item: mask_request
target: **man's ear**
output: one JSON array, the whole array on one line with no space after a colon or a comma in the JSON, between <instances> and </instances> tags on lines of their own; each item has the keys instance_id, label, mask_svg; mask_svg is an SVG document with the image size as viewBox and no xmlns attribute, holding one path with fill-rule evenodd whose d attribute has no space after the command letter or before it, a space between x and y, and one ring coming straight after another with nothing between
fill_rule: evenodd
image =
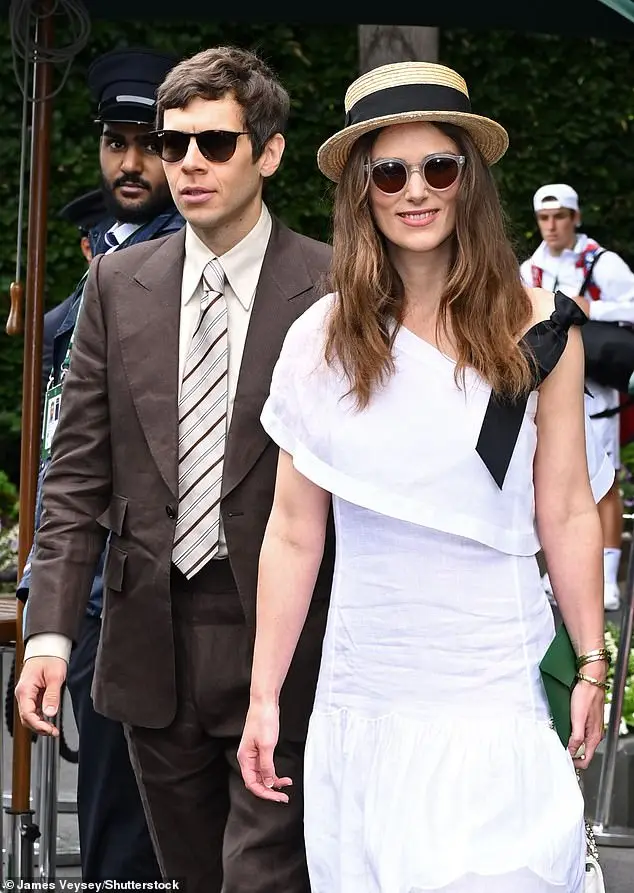
<instances>
[{"instance_id":1,"label":"man's ear","mask_svg":"<svg viewBox=\"0 0 634 893\"><path fill-rule=\"evenodd\" d=\"M268 140L258 161L261 176L267 178L271 176L276 172L280 165L285 147L285 140L282 134L276 133Z\"/></svg>"},{"instance_id":2,"label":"man's ear","mask_svg":"<svg viewBox=\"0 0 634 893\"><path fill-rule=\"evenodd\" d=\"M82 236L80 240L80 249L84 257L89 264L92 259L92 253L88 236Z\"/></svg>"}]
</instances>

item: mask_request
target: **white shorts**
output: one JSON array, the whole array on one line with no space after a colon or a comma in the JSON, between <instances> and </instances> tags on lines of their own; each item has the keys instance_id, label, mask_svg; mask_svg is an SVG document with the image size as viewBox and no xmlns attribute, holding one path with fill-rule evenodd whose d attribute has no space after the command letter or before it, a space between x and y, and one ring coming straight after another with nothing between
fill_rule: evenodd
<instances>
[{"instance_id":1,"label":"white shorts","mask_svg":"<svg viewBox=\"0 0 634 893\"><path fill-rule=\"evenodd\" d=\"M599 385L591 381L586 381L586 386L591 395L585 395L585 403L586 411L590 418L591 431L598 445L607 454L614 469L617 470L620 466L620 413L606 418L593 419L592 415L619 405L619 393L614 389Z\"/></svg>"}]
</instances>

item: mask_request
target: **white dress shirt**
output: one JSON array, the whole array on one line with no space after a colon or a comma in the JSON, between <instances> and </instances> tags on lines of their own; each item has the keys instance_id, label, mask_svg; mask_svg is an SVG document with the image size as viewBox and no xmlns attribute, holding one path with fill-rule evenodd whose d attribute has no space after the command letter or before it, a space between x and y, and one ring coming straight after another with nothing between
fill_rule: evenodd
<instances>
[{"instance_id":1,"label":"white dress shirt","mask_svg":"<svg viewBox=\"0 0 634 893\"><path fill-rule=\"evenodd\" d=\"M108 254L118 249L141 225L140 223L120 223L116 222L105 234L106 241L108 242L107 235L111 235L116 244L113 245L104 253Z\"/></svg>"},{"instance_id":2,"label":"white dress shirt","mask_svg":"<svg viewBox=\"0 0 634 893\"><path fill-rule=\"evenodd\" d=\"M225 295L227 306L228 344L228 396L227 431L231 419L242 358L253 302L272 228L272 220L268 210L264 204L259 220L250 232L229 251L217 258L226 276ZM185 256L181 292L181 310L179 336L179 381L182 381L186 357L199 313L203 270L207 263L216 257L187 224L185 238ZM72 644L68 637L55 633L40 633L30 638L25 647L24 660L38 656L56 656L68 661ZM222 522L219 531L219 547L218 558L226 557L227 551Z\"/></svg>"}]
</instances>

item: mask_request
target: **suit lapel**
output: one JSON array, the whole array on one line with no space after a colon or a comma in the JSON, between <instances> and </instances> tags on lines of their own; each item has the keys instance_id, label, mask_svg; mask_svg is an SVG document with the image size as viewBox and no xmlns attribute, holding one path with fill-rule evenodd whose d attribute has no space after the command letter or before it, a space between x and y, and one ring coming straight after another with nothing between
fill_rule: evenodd
<instances>
[{"instance_id":1,"label":"suit lapel","mask_svg":"<svg viewBox=\"0 0 634 893\"><path fill-rule=\"evenodd\" d=\"M134 404L150 450L162 477L174 496L178 498L178 388L179 332L185 229L165 241L131 279L122 272L116 273L123 280L115 292L118 296L116 314L123 364Z\"/></svg>"},{"instance_id":2,"label":"suit lapel","mask_svg":"<svg viewBox=\"0 0 634 893\"><path fill-rule=\"evenodd\" d=\"M274 218L273 225L255 296L245 344L225 453L222 490L223 498L238 485L253 466L270 440L260 423L261 411L269 393L271 377L288 328L307 306L299 296L310 291L314 283L297 243L295 234Z\"/></svg>"},{"instance_id":3,"label":"suit lapel","mask_svg":"<svg viewBox=\"0 0 634 893\"><path fill-rule=\"evenodd\" d=\"M178 498L178 390L179 332L185 233L184 228L165 241L131 279L119 270L116 274L122 280L115 292L118 296L116 316L124 368L137 413L153 458L169 490ZM253 466L270 440L260 423L261 411L269 392L271 376L288 328L307 307L306 296L314 286L314 280L297 245L296 235L274 218L273 225L256 292L244 348L230 428L227 436L222 491L223 498L238 485Z\"/></svg>"}]
</instances>

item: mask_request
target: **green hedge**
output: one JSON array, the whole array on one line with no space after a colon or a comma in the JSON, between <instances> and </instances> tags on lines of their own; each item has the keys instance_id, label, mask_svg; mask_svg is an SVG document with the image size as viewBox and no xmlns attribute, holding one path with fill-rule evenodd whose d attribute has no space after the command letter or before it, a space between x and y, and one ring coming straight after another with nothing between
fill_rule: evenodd
<instances>
[{"instance_id":1,"label":"green hedge","mask_svg":"<svg viewBox=\"0 0 634 893\"><path fill-rule=\"evenodd\" d=\"M570 181L582 195L585 227L595 237L634 261L634 224L630 214L634 167L631 163L634 92L631 82L631 44L505 33L453 31L441 35L441 61L461 71L470 86L475 110L499 119L510 131L512 148L496 172L513 227L518 253L522 258L536 243L530 197L538 186L549 180ZM329 238L330 188L315 166L315 148L343 122L343 95L358 66L356 29L349 26L246 25L106 23L94 23L90 45L74 62L71 77L55 101L53 118L47 287L47 307L64 298L84 268L73 229L56 219L53 213L81 191L98 185L97 130L91 123L93 111L86 88L86 69L93 57L116 46L147 44L183 55L216 43L234 43L255 49L271 61L293 96L293 112L283 167L269 187L267 197L271 208L292 226L315 237ZM0 114L5 125L0 148L0 226L6 237L0 248L0 291L6 295L14 275L19 157L20 99L12 74L8 28L1 24L0 63L6 75L0 86ZM22 354L21 338L10 339L0 331L0 464L16 482L18 473Z\"/></svg>"}]
</instances>

